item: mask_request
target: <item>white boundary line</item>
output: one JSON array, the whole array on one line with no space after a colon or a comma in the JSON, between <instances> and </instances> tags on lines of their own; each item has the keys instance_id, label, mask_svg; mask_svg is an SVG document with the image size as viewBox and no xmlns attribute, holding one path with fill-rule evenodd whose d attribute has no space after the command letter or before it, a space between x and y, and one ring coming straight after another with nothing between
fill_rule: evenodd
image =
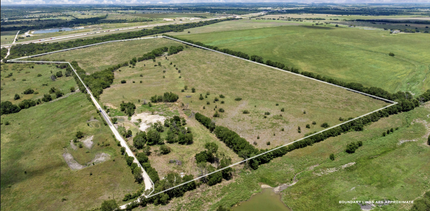
<instances>
[{"instance_id":1,"label":"white boundary line","mask_svg":"<svg viewBox=\"0 0 430 211\"><path fill-rule=\"evenodd\" d=\"M261 63L246 59L232 55L208 48L204 47L191 43L177 39L165 36L161 37L165 38L179 42L195 47L214 52L239 59L256 64L267 67L284 72L309 79L340 88L353 92L357 93L376 99L386 102L392 103L396 103L395 102L387 99L369 94L355 90L345 87L334 84L324 81L320 80L300 74L292 72L278 68Z\"/></svg>"},{"instance_id":2,"label":"white boundary line","mask_svg":"<svg viewBox=\"0 0 430 211\"><path fill-rule=\"evenodd\" d=\"M97 109L102 115L105 120L108 124L109 127L118 141L120 141L121 146L125 148L128 156L133 157L133 162L135 163L141 168L142 172L142 176L144 180L145 187L145 191L147 190L151 190L151 192L147 195L150 195L155 189L155 185L145 170L135 156L129 147L127 143L122 137L116 129L110 120L107 114L99 104L89 88L87 87L70 62L58 61L28 61L12 60L8 60L8 62L23 63L36 63L59 64L68 64L72 69L80 81L82 83ZM143 193L142 195L147 198L150 197Z\"/></svg>"},{"instance_id":3,"label":"white boundary line","mask_svg":"<svg viewBox=\"0 0 430 211\"><path fill-rule=\"evenodd\" d=\"M191 182L199 180L210 175L224 170L230 168L258 157L303 140L353 121L357 120L368 115L379 111L397 104L397 102L358 91L309 77L274 67L235 56L211 49L200 46L180 40L164 36L160 36L148 38L146 39L156 38L166 38L199 48L219 53L239 59L254 63L256 64L292 74L323 83L357 93L393 104L389 105L344 122L320 131L292 142L274 148L267 151L217 170L193 179L162 191L152 194L155 189L153 181L148 177L152 186L152 191L148 194L142 194L145 198L149 198L182 186ZM83 81L69 62L61 61L20 61L20 59L29 58L51 54L66 51L78 49L108 43L125 41L138 40L143 38L134 38L136 39L118 40L110 41L83 46L72 48L35 55L18 58L17 59L7 60L8 62L27 63L61 63L68 64L73 70L90 95L96 107L102 114L102 115L118 140L117 134L124 143L128 154L129 149L134 160L147 176L146 172L131 151L127 144L122 138L114 127L104 110L99 104ZM125 209L126 206L134 202L140 202L140 197L135 200L121 206L120 209ZM120 139L121 145L123 144ZM145 183L145 188L147 187Z\"/></svg>"},{"instance_id":4,"label":"white boundary line","mask_svg":"<svg viewBox=\"0 0 430 211\"><path fill-rule=\"evenodd\" d=\"M28 56L26 56L14 59L8 60L6 61L11 62L18 60L32 58L47 55L57 53L73 50L90 47L99 45L104 44L119 42L133 41L138 40L151 39L158 38L162 38L162 36L157 36L159 37L146 37L127 39L119 40L115 40L103 42L92 44L81 46L65 49L55 51L44 53Z\"/></svg>"}]
</instances>

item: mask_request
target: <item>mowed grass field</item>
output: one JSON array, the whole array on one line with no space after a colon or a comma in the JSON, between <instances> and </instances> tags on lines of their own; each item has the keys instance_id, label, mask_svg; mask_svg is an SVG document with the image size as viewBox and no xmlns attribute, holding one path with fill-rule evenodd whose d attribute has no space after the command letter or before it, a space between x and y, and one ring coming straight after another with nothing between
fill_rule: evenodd
<instances>
[{"instance_id":1,"label":"mowed grass field","mask_svg":"<svg viewBox=\"0 0 430 211\"><path fill-rule=\"evenodd\" d=\"M283 184L290 184L296 174L299 182L281 192L282 202L292 210L360 210L359 204L340 204L339 201L364 200L419 200L425 192L430 190L430 165L428 161L430 157L430 147L425 143L430 132L430 119L426 116L430 111L430 104L427 104L412 111L384 118L373 124L366 126L363 132L350 132L292 152L267 164L261 165L257 171L244 171L232 181L209 187L202 188L186 193L184 197L173 199L169 204L174 207L152 206L148 208L155 210L165 210L169 209L186 210L215 210L220 206L229 207L249 199L252 195L261 191L260 184L267 184L273 187ZM363 140L363 145L353 154L349 154L344 151L349 142ZM391 204L380 209L384 210L409 210L413 204ZM399 127L397 131L384 137L381 134L388 129ZM349 163L356 163L349 167L342 169L342 166ZM331 153L335 153L335 160L331 161L329 157ZM403 140L415 140L400 144ZM333 172L329 173L331 168L336 168ZM322 171L327 173L318 176Z\"/></svg>"},{"instance_id":2,"label":"mowed grass field","mask_svg":"<svg viewBox=\"0 0 430 211\"><path fill-rule=\"evenodd\" d=\"M321 124L325 122L332 126L341 123L340 118L347 119L351 117L355 117L382 107L388 104L370 98L298 76L264 67L219 54L194 48L187 48L182 52L172 56L157 58L156 62L151 61L139 62L135 68L125 67L115 72L114 84L104 91L100 98L101 102L106 105L117 107L124 101L142 104L145 99L147 103L153 95L161 95L165 92L173 92L180 95L180 104L183 103L185 109L189 109L194 112L199 112L211 117L218 111L221 117L213 119L220 125L226 126L235 131L251 143L255 142L259 148L268 148L286 143L304 136L308 133L321 130ZM202 100L198 100L200 95L208 97ZM243 114L244 110L249 110L249 114ZM194 87L196 90L195 94L190 90ZM187 85L187 90L181 91ZM224 109L224 112L220 112L220 108ZM219 101L214 101L216 96ZM308 123L310 128L305 128ZM126 83L120 83L124 79ZM243 99L236 101L238 97ZM271 114L265 115L266 111ZM224 94L225 98L219 96ZM284 112L280 111L284 107ZM315 125L311 124L315 120Z\"/></svg>"},{"instance_id":3,"label":"mowed grass field","mask_svg":"<svg viewBox=\"0 0 430 211\"><path fill-rule=\"evenodd\" d=\"M357 82L367 86L373 86L382 88L390 92L405 91L410 91L415 94L420 94L430 88L430 50L429 35L424 33L390 35L388 31L358 29L345 27L323 26L312 26L309 22L299 26L295 25L289 26L269 27L254 29L243 29L244 27L233 28L229 31L216 31L225 24L239 25L241 21L231 21L207 26L196 29L190 33L171 33L178 37L201 42L205 44L244 52L250 55L258 55L267 60L277 61L298 68L302 71L307 71L341 80L347 82ZM394 57L388 56L390 52L395 53ZM246 25L249 20L244 20L242 24ZM252 21L265 23L269 21ZM278 23L283 21L272 21Z\"/></svg>"},{"instance_id":4,"label":"mowed grass field","mask_svg":"<svg viewBox=\"0 0 430 211\"><path fill-rule=\"evenodd\" d=\"M65 69L58 68L54 65L48 64L38 65L40 64L2 64L1 79L1 101L10 101L15 104L20 102L25 99L31 99L35 100L43 98L44 94L49 94L49 90L53 87L60 90L65 94L70 93L70 88L73 87L77 88L76 82L72 76L66 77L65 74ZM55 75L60 70L64 76L57 78L54 82L51 78L51 75ZM30 88L36 92L32 94L23 94L23 92ZM16 94L20 95L21 99L14 100L15 93ZM55 98L54 94L50 95Z\"/></svg>"},{"instance_id":5,"label":"mowed grass field","mask_svg":"<svg viewBox=\"0 0 430 211\"><path fill-rule=\"evenodd\" d=\"M167 39L155 38L155 39L121 42L105 44L88 48L81 49L48 55L35 58L37 60L68 61L72 61L76 60L82 69L83 68L87 73L91 73L103 70L113 65L115 65L129 61L134 57L139 57L157 48L165 47L169 47L173 45L178 45L177 43Z\"/></svg>"},{"instance_id":6,"label":"mowed grass field","mask_svg":"<svg viewBox=\"0 0 430 211\"><path fill-rule=\"evenodd\" d=\"M78 93L52 103L47 103L23 110L18 113L1 116L1 193L2 203L1 210L85 210L99 207L103 201L115 198L119 203L126 193L136 192L141 186L135 182L130 170L125 161L120 154L120 149L114 140L108 127L103 125L102 120L84 94ZM94 158L95 152L103 152L110 155L110 159L102 163L79 170L71 170L64 160L63 155L65 148L82 164ZM94 147L90 150L85 148L79 148L74 152L70 147L70 142L79 130L85 133L85 137L93 135ZM110 146L100 146L103 144L110 144Z\"/></svg>"}]
</instances>

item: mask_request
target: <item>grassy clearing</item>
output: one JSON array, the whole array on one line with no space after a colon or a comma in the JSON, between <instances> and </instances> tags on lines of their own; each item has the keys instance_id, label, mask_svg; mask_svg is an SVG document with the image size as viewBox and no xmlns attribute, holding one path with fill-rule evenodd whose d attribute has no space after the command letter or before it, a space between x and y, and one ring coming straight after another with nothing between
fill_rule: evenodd
<instances>
[{"instance_id":1,"label":"grassy clearing","mask_svg":"<svg viewBox=\"0 0 430 211\"><path fill-rule=\"evenodd\" d=\"M157 58L156 62L150 61L138 62L135 68L125 67L115 73L115 77L113 85L104 91L100 98L102 103L118 108L122 101L143 104L144 100L148 103L151 96L163 94L170 91L180 95L180 105L184 104L184 109L202 113L211 117L222 107L225 112L218 112L222 117L213 119L219 124L226 126L237 132L251 143L256 142L259 148L269 148L286 143L299 138L310 132L322 130L321 124L326 122L330 125L340 124L339 117L346 119L360 115L382 107L387 104L361 95L351 93L344 90L296 76L218 54L188 47L185 51L167 58ZM199 101L199 95L205 96L208 91L210 95ZM243 114L243 110L248 110L250 114ZM237 96L243 99L240 101L236 101ZM190 91L194 86L196 93ZM214 103L215 96L219 100ZM187 90L181 91L187 85ZM226 98L220 98L221 93ZM297 132L300 126L301 133ZM283 107L285 112L280 112ZM310 128L305 128L308 123ZM124 79L126 83L121 83ZM264 114L269 111L269 115ZM315 126L311 123L315 121ZM265 143L270 142L270 146Z\"/></svg>"},{"instance_id":2,"label":"grassy clearing","mask_svg":"<svg viewBox=\"0 0 430 211\"><path fill-rule=\"evenodd\" d=\"M55 102L43 104L36 107L20 111L19 113L1 116L1 137L1 186L2 210L58 210L59 206L63 210L80 210L98 207L105 200L115 198L119 202L126 193L134 192L141 186L136 183L125 161L120 155L119 148L114 140L108 127L102 125L102 120L84 94L76 94ZM111 155L111 160L73 172L66 163L63 157L64 147L73 154L77 160L83 164L94 158L94 154L98 152L104 152ZM87 136L94 135L94 147L90 150L81 147L75 151L70 148L70 142L78 130L82 131ZM111 144L109 146L101 146L102 142ZM4 125L7 121L11 125Z\"/></svg>"},{"instance_id":3,"label":"grassy clearing","mask_svg":"<svg viewBox=\"0 0 430 211\"><path fill-rule=\"evenodd\" d=\"M10 101L15 104L20 102L25 99L32 99L34 100L42 98L44 94L49 94L49 90L53 87L60 90L65 94L70 93L70 88L73 87L77 88L75 80L71 76L67 77L65 75L65 69L58 68L54 65L20 64L2 64L1 79L1 101ZM63 72L63 76L58 78L54 82L50 77L59 71ZM27 88L31 88L39 94L22 94ZM18 100L14 100L15 93L22 97ZM51 95L55 98L55 94ZM46 83L46 86L42 85Z\"/></svg>"},{"instance_id":4,"label":"grassy clearing","mask_svg":"<svg viewBox=\"0 0 430 211\"><path fill-rule=\"evenodd\" d=\"M151 39L147 40L142 40L105 44L97 46L60 53L39 57L36 60L50 60L57 61L61 60L72 61L76 60L82 69L83 69L88 73L92 73L103 70L113 65L115 65L129 61L134 57L138 57L155 49L166 46L177 45L175 42L165 39Z\"/></svg>"},{"instance_id":5,"label":"grassy clearing","mask_svg":"<svg viewBox=\"0 0 430 211\"><path fill-rule=\"evenodd\" d=\"M223 125L228 127L239 134L251 143L256 142L259 148L269 148L286 143L299 138L310 132L321 130L321 124L326 122L330 125L340 124L339 117L345 119L358 116L386 105L385 103L375 100L337 88L297 76L257 65L215 53L192 48L188 48L187 50L168 59L178 66L188 88L182 95L191 96L190 98L182 97L181 101L190 109L196 112L200 112L210 117L222 107L225 112L219 112L221 118L214 118L218 125ZM190 92L192 87L196 88L196 93ZM270 146L265 145L268 141L272 142ZM242 114L246 109L250 114ZM199 100L200 93L204 98ZM311 128L305 128L308 123ZM238 102L236 98L243 98ZM298 134L298 127L302 129ZM213 102L216 96L218 101ZM210 95L205 98L208 91ZM224 95L225 99L219 96ZM284 107L284 112L280 111ZM266 116L266 112L271 113ZM316 125L311 124L315 121Z\"/></svg>"},{"instance_id":6,"label":"grassy clearing","mask_svg":"<svg viewBox=\"0 0 430 211\"><path fill-rule=\"evenodd\" d=\"M380 87L390 92L403 91L410 91L416 94L420 94L430 88L429 69L430 45L427 41L429 34L406 34L390 35L387 31L358 29L343 27L337 27L309 26L308 22L305 26L293 26L271 27L256 29L233 29L229 31L211 32L222 26L218 24L202 27L201 33L196 32L179 36L179 37L202 42L206 44L240 51L261 56L265 59L282 62L289 66L294 66L303 71L307 71L349 82L357 82L367 86ZM240 24L240 21L231 21L220 24ZM395 57L388 56L388 52L393 52Z\"/></svg>"},{"instance_id":7,"label":"grassy clearing","mask_svg":"<svg viewBox=\"0 0 430 211\"><path fill-rule=\"evenodd\" d=\"M1 45L7 44L11 44L13 41L16 35L17 31L7 31L5 32L1 32L1 37L0 42L1 40Z\"/></svg>"},{"instance_id":8,"label":"grassy clearing","mask_svg":"<svg viewBox=\"0 0 430 211\"><path fill-rule=\"evenodd\" d=\"M430 132L429 125L425 126L420 123L411 123L417 120L430 121L426 116L430 111L430 103L425 107L421 107L409 112L389 117L365 127L364 132L351 132L302 149L296 150L281 158L277 158L270 163L260 166L258 170L250 172L244 171L232 181L211 187L204 187L188 193L182 198L175 198L168 207L150 207L154 210L176 209L181 210L214 210L220 205L231 206L248 199L253 194L261 191L260 184L267 184L273 187L285 183L291 183L292 178L297 174L298 183L282 192L282 201L293 210L350 210L359 209L357 204L338 204L342 200L377 200L381 199L400 200L415 200L421 198L424 192L430 190L430 166L427 161L430 157L430 147L425 145L426 138ZM353 154L345 153L346 144L358 140L363 141L363 145ZM330 168L338 168L350 162L356 162L353 166L332 173L319 176L315 175ZM407 210L411 209L411 204L393 204L383 208L387 210ZM382 138L382 132L394 127L400 127L396 132ZM399 141L415 139L415 142L409 142L398 145ZM335 162L329 159L330 153L334 153L336 157Z\"/></svg>"}]
</instances>

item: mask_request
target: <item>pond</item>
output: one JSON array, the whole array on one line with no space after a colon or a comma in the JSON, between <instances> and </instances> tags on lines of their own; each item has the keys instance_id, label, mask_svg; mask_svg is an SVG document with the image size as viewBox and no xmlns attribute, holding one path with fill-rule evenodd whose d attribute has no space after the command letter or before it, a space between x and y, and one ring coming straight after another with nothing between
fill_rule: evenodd
<instances>
[{"instance_id":1,"label":"pond","mask_svg":"<svg viewBox=\"0 0 430 211\"><path fill-rule=\"evenodd\" d=\"M238 206L232 208L232 211L266 211L270 210L283 211L290 211L290 209L284 205L279 194L276 194L273 189L274 188L263 188L261 192L253 196L248 200L239 204Z\"/></svg>"},{"instance_id":2,"label":"pond","mask_svg":"<svg viewBox=\"0 0 430 211\"><path fill-rule=\"evenodd\" d=\"M62 31L69 31L78 30L74 28L51 28L53 29L48 29L36 30L32 33L37 34L49 33L58 32L61 30Z\"/></svg>"}]
</instances>

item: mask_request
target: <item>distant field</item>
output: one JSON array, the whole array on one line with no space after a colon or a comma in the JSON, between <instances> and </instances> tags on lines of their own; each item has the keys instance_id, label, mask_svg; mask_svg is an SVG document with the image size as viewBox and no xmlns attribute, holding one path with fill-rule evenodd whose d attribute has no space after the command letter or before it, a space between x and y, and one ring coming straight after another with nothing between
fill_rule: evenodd
<instances>
[{"instance_id":1,"label":"distant field","mask_svg":"<svg viewBox=\"0 0 430 211\"><path fill-rule=\"evenodd\" d=\"M32 99L34 100L43 98L44 94L49 94L49 90L53 87L60 90L65 94L70 93L70 88L73 87L77 88L76 83L72 76L66 77L65 74L65 69L56 68L56 66L54 65L20 64L8 64L2 64L1 81L1 101L10 101L15 104L20 102L25 99ZM57 78L54 82L51 78L51 75L55 75L60 70L64 76ZM24 91L29 88L33 89L38 94L23 94ZM15 93L22 97L18 100L14 100ZM47 83L47 86L42 85ZM12 74L12 76L8 75Z\"/></svg>"},{"instance_id":2,"label":"distant field","mask_svg":"<svg viewBox=\"0 0 430 211\"><path fill-rule=\"evenodd\" d=\"M17 31L8 31L4 32L1 32L1 45L7 44L11 44L13 41L16 35Z\"/></svg>"},{"instance_id":3,"label":"distant field","mask_svg":"<svg viewBox=\"0 0 430 211\"><path fill-rule=\"evenodd\" d=\"M251 143L256 142L259 148L268 148L288 142L303 136L307 133L323 129L320 125L325 122L331 125L340 124L339 117L345 119L363 114L382 107L387 104L376 100L304 78L285 73L215 53L187 47L186 50L178 54L164 58L157 58L156 62L151 61L139 62L135 68L125 67L115 72L115 80L111 87L105 90L101 96L101 102L118 107L122 101L138 103L139 100L148 102L151 96L170 91L180 95L180 100L186 108L196 112L200 112L210 117L218 110L221 117L213 119L219 124L226 126L237 132ZM210 95L199 101L200 93L204 98L208 91ZM192 87L196 88L196 93L191 93ZM249 110L250 114L243 114L244 110ZM236 101L237 96L243 99L240 101ZM188 89L181 92L185 85ZM220 107L226 112L219 112ZM215 96L219 100L214 103ZM220 98L221 93L226 98ZM120 82L126 80L125 85ZM298 127L302 129L298 134ZM270 141L272 145L265 145ZM159 61L162 66L157 66ZM280 112L283 107L285 112ZM310 128L305 128L308 123ZM176 67L181 71L180 75ZM265 115L265 111L271 114ZM311 123L315 121L315 126Z\"/></svg>"},{"instance_id":4,"label":"distant field","mask_svg":"<svg viewBox=\"0 0 430 211\"><path fill-rule=\"evenodd\" d=\"M234 28L242 21L231 21L207 26L196 29L189 34L183 33L178 35L179 37L202 42L209 45L241 51L251 55L255 54L261 56L265 59L282 62L289 66L293 66L303 71L308 71L349 82L359 82L366 86L376 86L391 92L404 91L410 91L415 94L419 94L430 88L430 59L430 43L425 41L429 38L429 34L406 34L390 35L387 31L355 29L343 27L325 26L309 26L310 22L301 26L292 26L270 27L255 29ZM219 28L224 26L220 24L232 24L230 31L215 32ZM394 57L389 56L390 51L394 53ZM250 20L245 20L244 25ZM282 21L273 21L277 23Z\"/></svg>"},{"instance_id":5,"label":"distant field","mask_svg":"<svg viewBox=\"0 0 430 211\"><path fill-rule=\"evenodd\" d=\"M169 40L160 38L160 39L139 40L137 41L120 42L109 44L105 44L88 48L64 52L35 58L38 60L52 60L56 61L60 60L69 61L78 61L80 67L84 69L87 73L91 73L103 70L113 65L129 61L134 57L138 57L157 48L164 47L169 47L173 45L177 45L177 43Z\"/></svg>"},{"instance_id":6,"label":"distant field","mask_svg":"<svg viewBox=\"0 0 430 211\"><path fill-rule=\"evenodd\" d=\"M248 200L252 195L261 191L260 184L267 184L273 187L283 184L291 184L293 179L296 174L298 181L295 185L281 192L282 202L292 210L361 210L357 204L340 204L339 201L362 200L419 200L425 192L430 190L430 164L426 161L430 160L430 147L424 144L430 132L429 118L425 117L430 111L430 106L428 102L425 107L421 107L409 112L396 115L382 119L377 122L365 127L364 132L350 132L305 148L296 150L282 157L260 166L258 170L252 171L243 170L233 181L210 187L205 187L186 193L184 197L174 199L170 204L175 205L174 209L197 211L202 210L216 210L219 206L230 207L242 201ZM363 145L353 154L345 153L345 147L349 142L363 140ZM410 210L413 204L392 204L382 208L384 210ZM399 127L394 133L383 138L381 134L388 129ZM145 209L163 210L163 207L152 205ZM326 172L331 168L336 168L336 171L318 176L317 173ZM341 169L342 165L356 162L349 168ZM331 161L329 157L331 153L335 153L335 160ZM417 140L400 144L401 140ZM420 122L427 121L426 126Z\"/></svg>"},{"instance_id":7,"label":"distant field","mask_svg":"<svg viewBox=\"0 0 430 211\"><path fill-rule=\"evenodd\" d=\"M79 93L52 103L47 103L23 110L18 113L1 116L1 193L2 203L1 210L58 210L60 206L62 210L85 210L99 207L103 200L115 198L119 203L125 194L137 191L141 186L135 182L130 170L125 161L120 155L120 151L115 142L108 127L104 126L102 120L84 94ZM96 152L103 152L108 154L112 157L105 162L79 170L71 170L62 156L66 149L72 153L76 160L83 165L93 159ZM83 131L86 137L94 135L94 146L90 151L84 147L76 150L71 149L70 143L78 130ZM110 144L110 146L102 146L102 144ZM11 125L6 125L7 121Z\"/></svg>"}]
</instances>

